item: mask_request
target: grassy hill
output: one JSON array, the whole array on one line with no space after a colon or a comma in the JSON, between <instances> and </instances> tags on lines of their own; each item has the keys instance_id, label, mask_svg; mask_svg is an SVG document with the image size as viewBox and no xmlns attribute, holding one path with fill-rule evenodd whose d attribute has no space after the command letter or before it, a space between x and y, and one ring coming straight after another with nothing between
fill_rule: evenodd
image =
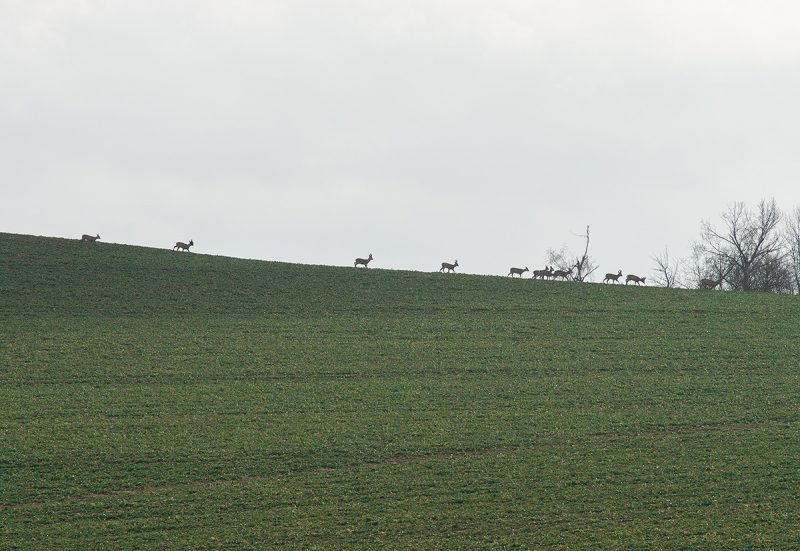
<instances>
[{"instance_id":1,"label":"grassy hill","mask_svg":"<svg viewBox=\"0 0 800 551\"><path fill-rule=\"evenodd\" d=\"M498 277L299 265L236 259L104 243L0 234L0 548L216 549L535 548L795 548L800 545L799 461L800 305L799 297L525 280Z\"/></svg>"}]
</instances>

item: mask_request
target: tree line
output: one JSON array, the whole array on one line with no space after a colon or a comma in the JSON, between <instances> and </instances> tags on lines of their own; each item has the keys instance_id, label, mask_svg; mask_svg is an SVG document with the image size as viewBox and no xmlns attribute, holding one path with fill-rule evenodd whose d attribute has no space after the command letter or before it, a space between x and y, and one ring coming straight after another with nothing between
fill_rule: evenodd
<instances>
[{"instance_id":1,"label":"tree line","mask_svg":"<svg viewBox=\"0 0 800 551\"><path fill-rule=\"evenodd\" d=\"M650 255L655 265L647 278L658 286L696 289L711 288L749 292L766 292L792 294L800 294L800 204L787 214L780 210L774 198L761 200L756 209L751 209L743 202L732 203L720 216L720 222L702 221L699 238L690 243L691 258L675 258L670 256L667 246L662 252ZM573 252L564 246L559 250L547 250L547 262L562 269L573 268L572 281L587 281L599 266L589 254L590 229L588 225L585 234L579 235L586 241L582 254Z\"/></svg>"},{"instance_id":2,"label":"tree line","mask_svg":"<svg viewBox=\"0 0 800 551\"><path fill-rule=\"evenodd\" d=\"M720 281L721 289L749 292L763 292L800 294L800 205L788 213L781 212L774 198L769 200L763 198L755 209L751 209L743 202L732 203L720 216L720 222L716 224L709 221L702 221L699 238L691 243L691 258L670 258L667 247L663 252L651 255L655 265L651 277L657 285L669 287L700 288L702 279Z\"/></svg>"}]
</instances>

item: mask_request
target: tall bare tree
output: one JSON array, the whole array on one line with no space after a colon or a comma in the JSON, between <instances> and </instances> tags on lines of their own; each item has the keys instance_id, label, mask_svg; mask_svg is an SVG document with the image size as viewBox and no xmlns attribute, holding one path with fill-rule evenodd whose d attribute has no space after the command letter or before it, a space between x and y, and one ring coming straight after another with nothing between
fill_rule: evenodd
<instances>
[{"instance_id":1,"label":"tall bare tree","mask_svg":"<svg viewBox=\"0 0 800 551\"><path fill-rule=\"evenodd\" d=\"M595 265L593 260L588 254L590 238L590 226L586 225L586 234L579 236L585 238L585 246L583 254L580 258L576 258L575 266L577 274L573 277L577 281L583 281L591 275L599 267Z\"/></svg>"},{"instance_id":2,"label":"tall bare tree","mask_svg":"<svg viewBox=\"0 0 800 551\"><path fill-rule=\"evenodd\" d=\"M655 266L651 274L651 276L656 285L663 287L672 288L679 286L678 275L682 267L683 261L679 259L670 258L667 245L662 253L651 255L651 259L655 262Z\"/></svg>"},{"instance_id":3,"label":"tall bare tree","mask_svg":"<svg viewBox=\"0 0 800 551\"><path fill-rule=\"evenodd\" d=\"M702 275L710 278L723 277L731 289L745 291L785 292L785 255L780 230L782 215L776 204L775 199L761 201L756 211L749 210L743 202L733 203L721 216L724 226L720 229L706 221L701 224L701 240L694 246L697 256L699 270L712 270L718 272Z\"/></svg>"},{"instance_id":4,"label":"tall bare tree","mask_svg":"<svg viewBox=\"0 0 800 551\"><path fill-rule=\"evenodd\" d=\"M785 230L786 240L786 244L788 251L787 259L789 266L789 271L792 281L793 293L800 293L800 204L786 217L786 225Z\"/></svg>"}]
</instances>

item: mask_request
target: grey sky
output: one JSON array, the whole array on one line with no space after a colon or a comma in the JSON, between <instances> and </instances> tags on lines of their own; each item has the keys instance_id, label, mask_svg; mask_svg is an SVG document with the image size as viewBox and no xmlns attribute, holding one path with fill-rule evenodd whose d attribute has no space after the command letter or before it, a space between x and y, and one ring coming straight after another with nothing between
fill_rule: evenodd
<instances>
[{"instance_id":1,"label":"grey sky","mask_svg":"<svg viewBox=\"0 0 800 551\"><path fill-rule=\"evenodd\" d=\"M591 249L601 271L649 274L652 254L668 245L672 256L688 256L687 242L698 237L700 219L714 219L732 202L774 197L785 211L800 204L800 108L800 5L795 2L436 1L76 1L0 0L0 231L77 238L83 233L100 233L103 241L169 248L178 240L194 239L198 253L316 264L351 265L356 256L374 255L373 267L430 271L458 258L461 272L506 275L510 266L543 267L548 248L582 248L580 234L591 224Z\"/></svg>"}]
</instances>

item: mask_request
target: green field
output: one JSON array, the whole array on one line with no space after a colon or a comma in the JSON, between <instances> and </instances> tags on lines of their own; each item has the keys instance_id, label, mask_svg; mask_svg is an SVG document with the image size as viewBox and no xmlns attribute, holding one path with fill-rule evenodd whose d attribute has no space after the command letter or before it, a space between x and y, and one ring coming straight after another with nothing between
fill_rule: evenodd
<instances>
[{"instance_id":1,"label":"green field","mask_svg":"<svg viewBox=\"0 0 800 551\"><path fill-rule=\"evenodd\" d=\"M130 246L0 233L0 549L797 549L800 538L800 297L513 279L500 277L315 266L244 260Z\"/></svg>"}]
</instances>

